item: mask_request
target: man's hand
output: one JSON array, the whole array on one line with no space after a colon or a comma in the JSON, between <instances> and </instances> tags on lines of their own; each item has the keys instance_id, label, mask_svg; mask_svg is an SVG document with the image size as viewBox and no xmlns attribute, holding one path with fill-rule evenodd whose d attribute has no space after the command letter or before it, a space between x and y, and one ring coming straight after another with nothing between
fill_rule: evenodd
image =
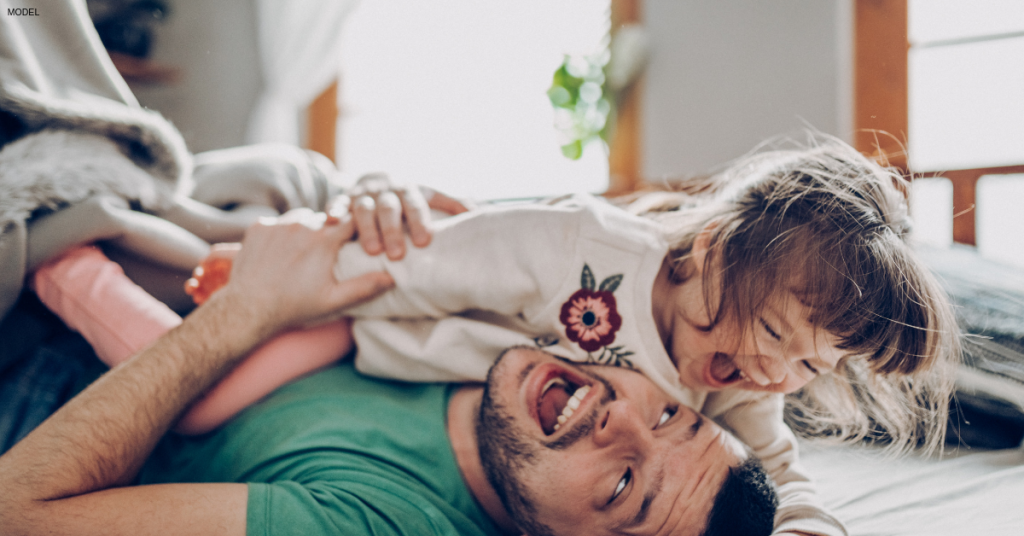
<instances>
[{"instance_id":1,"label":"man's hand","mask_svg":"<svg viewBox=\"0 0 1024 536\"><path fill-rule=\"evenodd\" d=\"M331 273L341 244L351 239L355 223L301 211L252 226L246 235L243 248L234 259L230 281L175 328L136 355L99 378L0 458L0 525L4 534L203 535L244 535L246 524L247 487L243 484L181 484L129 486L162 435L192 402L204 393L259 344L282 328L314 323L337 316L340 310L373 296L393 284L387 274L373 273L339 283Z\"/></svg>"},{"instance_id":2,"label":"man's hand","mask_svg":"<svg viewBox=\"0 0 1024 536\"><path fill-rule=\"evenodd\" d=\"M373 297L393 286L392 278L384 272L371 273L338 283L332 272L341 245L352 239L355 225L350 215L345 215L340 219L306 209L296 209L276 219L264 219L249 228L242 243L242 248L234 258L229 282L217 295L224 294L249 311L256 312L255 319L270 331L318 324L340 317L344 309Z\"/></svg>"},{"instance_id":3,"label":"man's hand","mask_svg":"<svg viewBox=\"0 0 1024 536\"><path fill-rule=\"evenodd\" d=\"M348 213L352 214L360 243L368 254L375 255L385 252L390 260L398 260L405 256L403 220L413 244L418 247L424 247L430 243L431 237L429 226L431 209L438 210L454 215L470 210L465 203L424 186L393 186L385 174L371 174L360 178L356 186L345 195L339 196L329 204L328 213L339 218Z\"/></svg>"}]
</instances>

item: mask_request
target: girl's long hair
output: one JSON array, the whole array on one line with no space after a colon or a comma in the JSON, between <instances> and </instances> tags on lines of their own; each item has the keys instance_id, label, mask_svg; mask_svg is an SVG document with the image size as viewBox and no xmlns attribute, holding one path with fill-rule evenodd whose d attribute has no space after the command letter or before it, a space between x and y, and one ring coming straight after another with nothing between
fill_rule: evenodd
<instances>
[{"instance_id":1,"label":"girl's long hair","mask_svg":"<svg viewBox=\"0 0 1024 536\"><path fill-rule=\"evenodd\" d=\"M817 328L837 337L846 354L835 371L821 376L787 398L787 422L800 435L837 441L872 439L886 444L892 455L919 448L929 453L943 446L956 366L960 359L960 335L947 294L908 244L910 226L906 201L907 181L900 173L877 164L838 139L816 134L805 145L779 139L757 149L714 176L680 182L676 192L651 192L628 199L627 209L663 223L669 240L673 282L680 283L696 274L691 255L694 242L703 229L710 228L711 240L703 273L721 284L717 290L705 281L705 300L713 325L727 318L750 330L768 300L792 295L811 310L809 321Z\"/></svg>"}]
</instances>

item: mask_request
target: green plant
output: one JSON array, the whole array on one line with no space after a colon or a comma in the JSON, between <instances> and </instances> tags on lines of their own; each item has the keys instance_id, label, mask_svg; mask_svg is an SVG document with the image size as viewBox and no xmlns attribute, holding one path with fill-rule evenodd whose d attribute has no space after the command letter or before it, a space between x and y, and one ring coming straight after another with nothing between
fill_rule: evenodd
<instances>
[{"instance_id":1,"label":"green plant","mask_svg":"<svg viewBox=\"0 0 1024 536\"><path fill-rule=\"evenodd\" d=\"M606 83L605 69L609 63L610 53L606 50L600 53L591 55L565 55L563 62L553 75L553 82L547 93L555 112L554 124L561 137L560 141L563 154L570 159L579 159L585 145L598 139L607 142L609 119L613 107Z\"/></svg>"}]
</instances>

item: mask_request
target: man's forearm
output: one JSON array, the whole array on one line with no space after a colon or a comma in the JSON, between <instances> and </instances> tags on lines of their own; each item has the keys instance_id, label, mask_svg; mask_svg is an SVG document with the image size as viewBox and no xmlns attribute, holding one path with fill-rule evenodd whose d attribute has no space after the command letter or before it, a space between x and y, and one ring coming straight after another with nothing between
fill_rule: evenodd
<instances>
[{"instance_id":1,"label":"man's forearm","mask_svg":"<svg viewBox=\"0 0 1024 536\"><path fill-rule=\"evenodd\" d=\"M131 489L115 488L132 480L158 440L191 402L213 385L258 344L277 331L336 319L342 309L377 295L394 284L386 274L378 273L340 282L330 274L341 244L352 238L353 226L350 221L330 221L308 211L286 215L277 221L259 221L246 231L245 246L233 265L231 281L177 327L149 347L103 376L0 458L0 526L4 535L36 534L141 535L242 535L246 530L247 488L244 484L223 483L154 485Z\"/></svg>"},{"instance_id":2,"label":"man's forearm","mask_svg":"<svg viewBox=\"0 0 1024 536\"><path fill-rule=\"evenodd\" d=\"M230 295L222 295L197 310L180 326L122 365L112 370L71 401L0 459L0 485L4 490L0 503L0 521L35 503L68 497L127 483L133 478L156 443L188 405L222 376L267 335L236 308Z\"/></svg>"}]
</instances>

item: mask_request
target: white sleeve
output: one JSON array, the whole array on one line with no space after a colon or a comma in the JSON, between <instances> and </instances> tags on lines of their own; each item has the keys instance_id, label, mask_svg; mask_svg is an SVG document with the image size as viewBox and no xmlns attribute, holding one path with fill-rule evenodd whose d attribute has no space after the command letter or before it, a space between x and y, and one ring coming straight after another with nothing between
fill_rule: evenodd
<instances>
[{"instance_id":1,"label":"white sleeve","mask_svg":"<svg viewBox=\"0 0 1024 536\"><path fill-rule=\"evenodd\" d=\"M748 445L761 460L766 470L775 482L780 501L775 520L775 533L786 532L800 532L823 536L847 536L847 532L841 522L826 510L810 477L799 463L797 438L783 421L784 399L783 395L733 391L724 391L710 394L702 411L731 429L738 438Z\"/></svg>"},{"instance_id":2,"label":"white sleeve","mask_svg":"<svg viewBox=\"0 0 1024 536\"><path fill-rule=\"evenodd\" d=\"M491 323L479 318L451 316L441 319L360 319L353 323L353 336L357 342L356 367L362 374L413 382L449 382L484 381L491 366L504 349L522 345L535 346L534 341L524 334L501 323Z\"/></svg>"},{"instance_id":3,"label":"white sleeve","mask_svg":"<svg viewBox=\"0 0 1024 536\"><path fill-rule=\"evenodd\" d=\"M351 317L437 318L473 309L486 309L500 314L530 318L541 311L562 285L579 233L581 206L556 206L531 204L481 209L438 221L431 244L423 249L407 245L405 257L399 261L389 261L384 255L367 256L358 243L346 244L339 253L335 274L339 281L370 271L385 270L395 278L395 288L376 299L346 311Z\"/></svg>"}]
</instances>

